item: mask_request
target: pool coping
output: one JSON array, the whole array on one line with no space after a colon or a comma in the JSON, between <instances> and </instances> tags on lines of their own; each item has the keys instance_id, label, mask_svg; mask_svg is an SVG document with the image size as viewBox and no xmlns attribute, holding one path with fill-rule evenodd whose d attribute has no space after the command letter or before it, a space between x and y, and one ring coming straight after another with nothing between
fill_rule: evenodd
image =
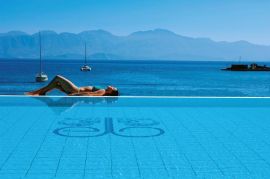
<instances>
[{"instance_id":1,"label":"pool coping","mask_svg":"<svg viewBox=\"0 0 270 179\"><path fill-rule=\"evenodd\" d=\"M48 97L53 98L55 97L56 98L66 97L71 98L183 98L183 99L187 98L196 99L196 98L201 99L212 99L210 98L219 99L270 99L270 96L262 97L251 96L247 97L229 96L224 97L220 96L62 96L58 95L42 96L36 96L18 95L0 95L0 97L18 97L27 98L31 97L44 98Z\"/></svg>"}]
</instances>

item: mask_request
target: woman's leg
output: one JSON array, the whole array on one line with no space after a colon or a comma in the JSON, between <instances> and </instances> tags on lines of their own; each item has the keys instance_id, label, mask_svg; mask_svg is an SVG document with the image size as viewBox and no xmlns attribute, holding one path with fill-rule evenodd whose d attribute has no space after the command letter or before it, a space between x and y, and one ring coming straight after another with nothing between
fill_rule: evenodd
<instances>
[{"instance_id":1,"label":"woman's leg","mask_svg":"<svg viewBox=\"0 0 270 179\"><path fill-rule=\"evenodd\" d=\"M67 94L79 92L79 88L77 86L67 79L59 75L57 75L48 85L44 87L34 91L26 93L29 95L46 95L46 93L54 89L58 89L63 92Z\"/></svg>"}]
</instances>

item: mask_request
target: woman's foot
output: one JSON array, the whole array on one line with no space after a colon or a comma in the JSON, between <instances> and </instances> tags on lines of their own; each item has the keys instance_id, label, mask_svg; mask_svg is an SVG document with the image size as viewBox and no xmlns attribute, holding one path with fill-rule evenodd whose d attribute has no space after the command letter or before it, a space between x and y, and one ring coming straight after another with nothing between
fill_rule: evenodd
<instances>
[{"instance_id":1,"label":"woman's foot","mask_svg":"<svg viewBox=\"0 0 270 179\"><path fill-rule=\"evenodd\" d=\"M38 96L40 95L32 92L27 92L23 94L26 94L24 95L31 96Z\"/></svg>"},{"instance_id":2,"label":"woman's foot","mask_svg":"<svg viewBox=\"0 0 270 179\"><path fill-rule=\"evenodd\" d=\"M40 91L33 91L25 93L25 95L32 96L43 96L47 94L43 93L40 93Z\"/></svg>"}]
</instances>

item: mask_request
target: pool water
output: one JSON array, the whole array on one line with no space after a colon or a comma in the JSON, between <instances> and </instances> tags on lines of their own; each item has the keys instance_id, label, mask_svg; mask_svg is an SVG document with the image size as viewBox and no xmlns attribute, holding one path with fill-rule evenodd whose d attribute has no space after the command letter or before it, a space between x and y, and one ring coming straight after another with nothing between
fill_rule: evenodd
<instances>
[{"instance_id":1,"label":"pool water","mask_svg":"<svg viewBox=\"0 0 270 179\"><path fill-rule=\"evenodd\" d=\"M270 113L270 99L266 98L137 98L69 97L0 97L0 178L73 178L181 178L270 178L270 123L269 119Z\"/></svg>"}]
</instances>

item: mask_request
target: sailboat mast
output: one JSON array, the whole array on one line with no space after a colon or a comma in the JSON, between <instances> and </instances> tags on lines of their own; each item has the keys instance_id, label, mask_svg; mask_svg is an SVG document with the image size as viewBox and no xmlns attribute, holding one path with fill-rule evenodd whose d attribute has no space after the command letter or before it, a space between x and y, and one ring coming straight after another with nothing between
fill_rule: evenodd
<instances>
[{"instance_id":1,"label":"sailboat mast","mask_svg":"<svg viewBox=\"0 0 270 179\"><path fill-rule=\"evenodd\" d=\"M86 42L85 45L85 66L86 64L86 59L87 61L86 57L87 59L86 55L87 57L86 48Z\"/></svg>"},{"instance_id":2,"label":"sailboat mast","mask_svg":"<svg viewBox=\"0 0 270 179\"><path fill-rule=\"evenodd\" d=\"M40 52L40 56L39 54L40 58L39 61L40 59L40 74L42 71L41 58L42 58L41 51L42 46L40 45L42 44L41 39L41 33L39 31L39 40Z\"/></svg>"},{"instance_id":3,"label":"sailboat mast","mask_svg":"<svg viewBox=\"0 0 270 179\"><path fill-rule=\"evenodd\" d=\"M242 60L242 56L239 56L239 62L240 64Z\"/></svg>"}]
</instances>

